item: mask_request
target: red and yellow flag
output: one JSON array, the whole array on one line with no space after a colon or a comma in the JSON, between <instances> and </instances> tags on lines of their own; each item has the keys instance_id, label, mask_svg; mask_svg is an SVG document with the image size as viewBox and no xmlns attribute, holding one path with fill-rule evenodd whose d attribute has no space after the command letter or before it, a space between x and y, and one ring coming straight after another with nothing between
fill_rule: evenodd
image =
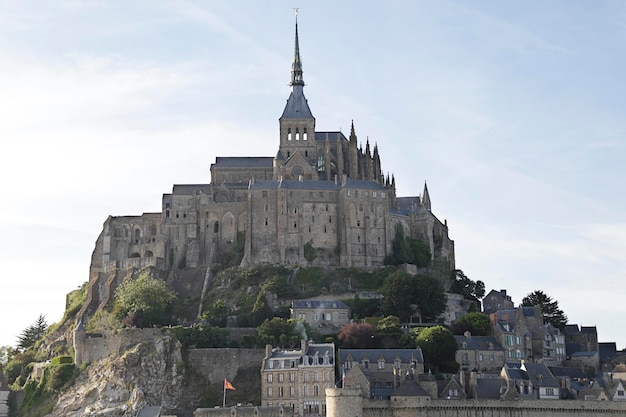
<instances>
[{"instance_id":1,"label":"red and yellow flag","mask_svg":"<svg viewBox=\"0 0 626 417\"><path fill-rule=\"evenodd\" d=\"M236 389L226 378L224 381L224 389L227 390L236 390Z\"/></svg>"}]
</instances>

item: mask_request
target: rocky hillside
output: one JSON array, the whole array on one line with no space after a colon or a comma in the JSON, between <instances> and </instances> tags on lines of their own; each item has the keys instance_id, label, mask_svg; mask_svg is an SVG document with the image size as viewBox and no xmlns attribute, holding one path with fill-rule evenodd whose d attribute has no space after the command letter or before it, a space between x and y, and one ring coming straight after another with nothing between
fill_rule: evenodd
<instances>
[{"instance_id":1,"label":"rocky hillside","mask_svg":"<svg viewBox=\"0 0 626 417\"><path fill-rule=\"evenodd\" d=\"M60 396L49 417L76 417L80 416L101 417L134 417L144 405L161 405L166 409L176 408L180 403L185 388L183 362L180 342L174 337L167 335L142 342L127 351L119 357L109 357L91 365L82 371L74 385Z\"/></svg>"}]
</instances>

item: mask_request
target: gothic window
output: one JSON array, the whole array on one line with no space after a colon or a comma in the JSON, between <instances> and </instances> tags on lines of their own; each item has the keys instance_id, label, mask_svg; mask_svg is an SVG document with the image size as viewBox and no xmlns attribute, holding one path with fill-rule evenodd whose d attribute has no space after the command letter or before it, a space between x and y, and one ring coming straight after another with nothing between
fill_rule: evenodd
<instances>
[{"instance_id":1,"label":"gothic window","mask_svg":"<svg viewBox=\"0 0 626 417\"><path fill-rule=\"evenodd\" d=\"M308 138L307 130L305 127L303 130L303 139L305 142Z\"/></svg>"},{"instance_id":2,"label":"gothic window","mask_svg":"<svg viewBox=\"0 0 626 417\"><path fill-rule=\"evenodd\" d=\"M287 138L289 142L290 140L291 142L292 138L291 128L288 128Z\"/></svg>"},{"instance_id":3,"label":"gothic window","mask_svg":"<svg viewBox=\"0 0 626 417\"><path fill-rule=\"evenodd\" d=\"M295 140L298 141L300 140L300 135L299 130L300 129L296 128L295 136Z\"/></svg>"},{"instance_id":4,"label":"gothic window","mask_svg":"<svg viewBox=\"0 0 626 417\"><path fill-rule=\"evenodd\" d=\"M320 154L319 156L318 154L317 170L320 172L324 172L325 170L325 163L324 156Z\"/></svg>"}]
</instances>

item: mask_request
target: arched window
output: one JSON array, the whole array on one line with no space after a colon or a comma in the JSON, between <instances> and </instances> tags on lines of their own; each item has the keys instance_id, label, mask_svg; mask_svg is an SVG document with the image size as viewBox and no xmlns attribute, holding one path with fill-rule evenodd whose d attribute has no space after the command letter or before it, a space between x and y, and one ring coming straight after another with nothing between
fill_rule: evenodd
<instances>
[{"instance_id":1,"label":"arched window","mask_svg":"<svg viewBox=\"0 0 626 417\"><path fill-rule=\"evenodd\" d=\"M288 128L287 137L288 141L291 141L292 139L292 135L291 128Z\"/></svg>"},{"instance_id":2,"label":"arched window","mask_svg":"<svg viewBox=\"0 0 626 417\"><path fill-rule=\"evenodd\" d=\"M295 140L298 141L300 140L300 137L299 128L296 128L295 136Z\"/></svg>"},{"instance_id":3,"label":"arched window","mask_svg":"<svg viewBox=\"0 0 626 417\"><path fill-rule=\"evenodd\" d=\"M214 224L214 233L218 233L219 231L219 223L217 220Z\"/></svg>"},{"instance_id":4,"label":"arched window","mask_svg":"<svg viewBox=\"0 0 626 417\"><path fill-rule=\"evenodd\" d=\"M303 140L306 141L308 139L307 130L305 127L303 130Z\"/></svg>"}]
</instances>

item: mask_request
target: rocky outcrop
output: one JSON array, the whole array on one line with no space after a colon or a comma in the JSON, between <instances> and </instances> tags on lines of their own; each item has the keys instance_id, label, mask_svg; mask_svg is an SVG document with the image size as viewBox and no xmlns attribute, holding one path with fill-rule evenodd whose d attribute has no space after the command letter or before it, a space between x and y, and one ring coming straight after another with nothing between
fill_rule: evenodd
<instances>
[{"instance_id":1,"label":"rocky outcrop","mask_svg":"<svg viewBox=\"0 0 626 417\"><path fill-rule=\"evenodd\" d=\"M184 375L184 369L180 343L174 336L164 335L159 337L144 341L130 348L120 355L110 356L92 364L82 371L74 386L60 396L49 417L134 417L142 407L149 405L162 405L164 409L176 408L182 395Z\"/></svg>"}]
</instances>

